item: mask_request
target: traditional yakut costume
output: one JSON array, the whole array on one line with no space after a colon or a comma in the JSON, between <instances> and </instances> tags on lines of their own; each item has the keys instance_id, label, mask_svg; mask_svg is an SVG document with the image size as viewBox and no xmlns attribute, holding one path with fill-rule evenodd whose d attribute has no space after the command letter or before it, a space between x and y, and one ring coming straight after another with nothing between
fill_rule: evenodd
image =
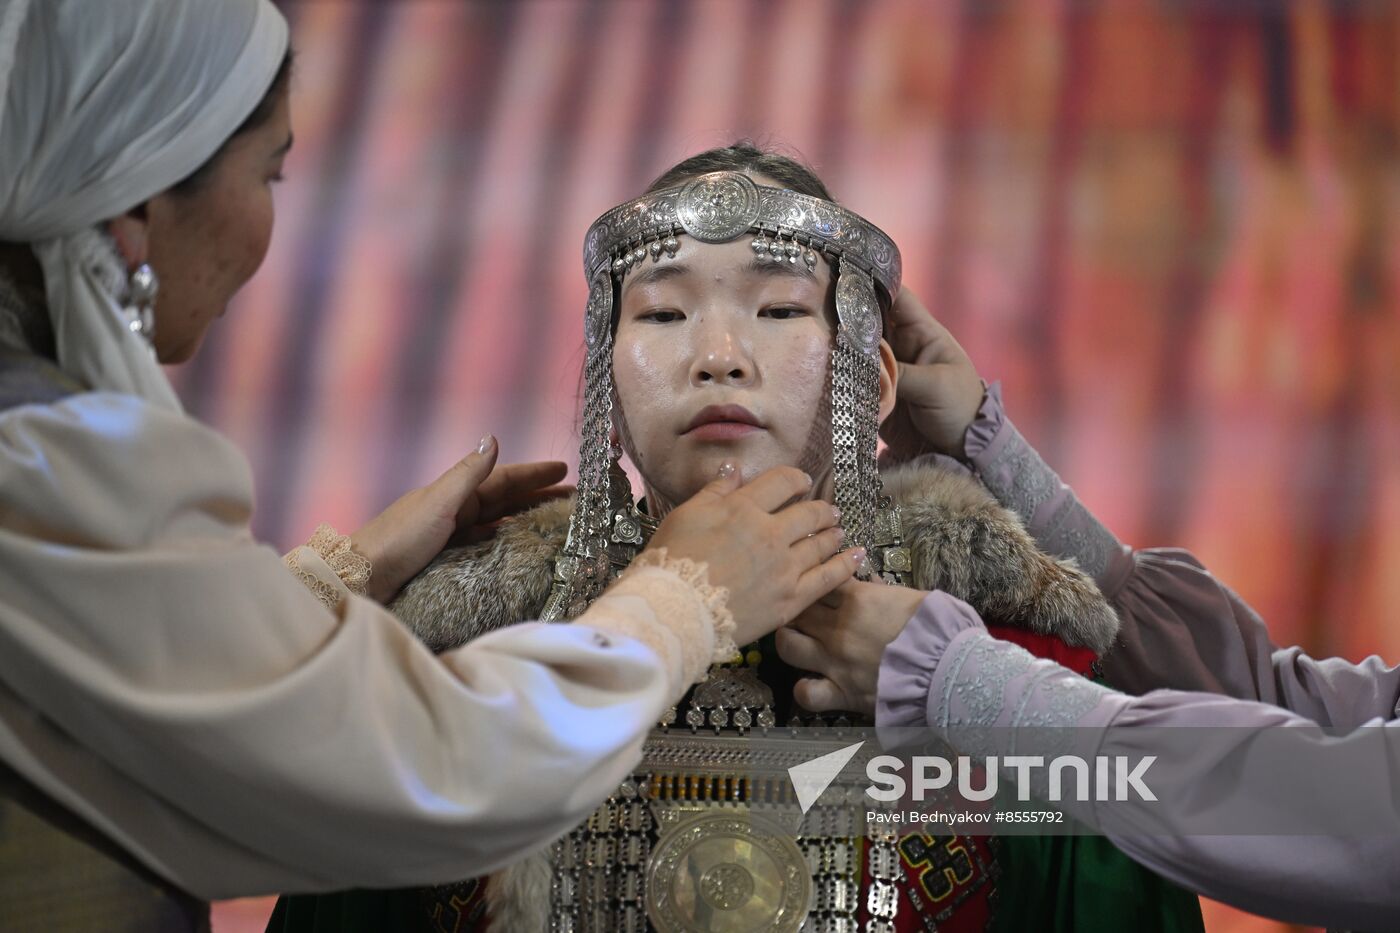
<instances>
[{"instance_id":1,"label":"traditional yakut costume","mask_svg":"<svg viewBox=\"0 0 1400 933\"><path fill-rule=\"evenodd\" d=\"M1089 922L1141 929L1200 929L1197 901L1131 863L1101 838L1007 839L898 834L867 824L863 802L818 807L794 842L764 817L765 807L791 794L787 767L850 742L840 736L851 720L806 715L789 702L796 673L761 644L720 665L659 723L645 747L643 764L591 818L546 851L490 877L439 889L284 900L270 930L367 928L589 931L789 930L883 933L907 930L1088 928ZM1073 564L1042 554L1016 518L971 477L923 462L881 475L876 460L882 315L900 286L900 254L888 235L832 201L765 185L740 172L720 171L627 202L600 217L587 233L583 260L590 287L585 324L585 395L577 498L509 520L492 542L447 552L407 587L391 608L438 651L526 618L569 619L580 613L642 550L654 525L617 463L622 452L609 441L614 422L613 337L622 282L630 269L672 258L684 249L747 238L761 261L833 267L837 323L830 364L831 455L834 495L850 545L868 549L868 571L893 583L947 591L974 604L1001 634L1085 674L1116 637L1118 620L1091 580ZM791 725L821 727L820 739L782 751L745 737L782 731Z\"/></svg>"}]
</instances>

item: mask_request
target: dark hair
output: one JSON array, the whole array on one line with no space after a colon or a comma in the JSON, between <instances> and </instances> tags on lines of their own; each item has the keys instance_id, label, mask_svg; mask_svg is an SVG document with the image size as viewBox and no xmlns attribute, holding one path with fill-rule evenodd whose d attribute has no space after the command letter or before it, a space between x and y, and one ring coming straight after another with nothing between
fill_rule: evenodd
<instances>
[{"instance_id":1,"label":"dark hair","mask_svg":"<svg viewBox=\"0 0 1400 933\"><path fill-rule=\"evenodd\" d=\"M741 139L726 147L710 149L677 163L654 180L644 193L649 193L678 185L696 176L715 171L740 171L767 176L786 188L808 195L836 202L825 185L812 169L790 157L758 148L752 140Z\"/></svg>"},{"instance_id":2,"label":"dark hair","mask_svg":"<svg viewBox=\"0 0 1400 933\"><path fill-rule=\"evenodd\" d=\"M214 154L192 173L171 187L173 193L187 196L198 192L207 181L217 163L231 141L243 134L256 130L270 120L281 96L289 84L292 68L293 52L289 49L285 55L267 91L248 117L239 125Z\"/></svg>"}]
</instances>

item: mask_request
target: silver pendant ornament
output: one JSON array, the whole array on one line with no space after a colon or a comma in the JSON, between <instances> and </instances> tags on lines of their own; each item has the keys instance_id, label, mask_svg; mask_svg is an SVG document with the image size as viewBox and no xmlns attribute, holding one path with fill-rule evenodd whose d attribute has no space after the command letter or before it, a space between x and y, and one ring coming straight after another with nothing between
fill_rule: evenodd
<instances>
[{"instance_id":1,"label":"silver pendant ornament","mask_svg":"<svg viewBox=\"0 0 1400 933\"><path fill-rule=\"evenodd\" d=\"M127 329L133 334L151 344L153 343L155 325L154 308L159 289L159 279L149 264L143 263L130 273L123 313Z\"/></svg>"}]
</instances>

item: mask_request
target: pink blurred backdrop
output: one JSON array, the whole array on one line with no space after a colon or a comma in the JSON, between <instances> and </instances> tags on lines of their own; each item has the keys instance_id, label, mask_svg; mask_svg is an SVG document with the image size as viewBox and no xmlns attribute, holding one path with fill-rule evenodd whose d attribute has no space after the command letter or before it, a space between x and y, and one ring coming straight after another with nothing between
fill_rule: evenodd
<instances>
[{"instance_id":1,"label":"pink blurred backdrop","mask_svg":"<svg viewBox=\"0 0 1400 933\"><path fill-rule=\"evenodd\" d=\"M1322 654L1399 656L1400 552L1400 342L1397 326L1400 88L1400 5L1378 2L784 0L287 1L298 53L293 91L296 132L271 257L178 383L192 410L232 436L252 457L259 489L258 533L284 548L303 540L320 520L350 530L410 486L427 480L494 431L507 459L573 458L582 310L581 237L589 221L684 155L747 135L811 162L841 199L888 230L903 248L907 280L962 340L987 378L1003 380L1011 415L1091 507L1128 543L1190 547L1266 616L1278 639ZM221 906L215 930L261 929L266 901ZM1208 904L1210 930L1282 930Z\"/></svg>"}]
</instances>

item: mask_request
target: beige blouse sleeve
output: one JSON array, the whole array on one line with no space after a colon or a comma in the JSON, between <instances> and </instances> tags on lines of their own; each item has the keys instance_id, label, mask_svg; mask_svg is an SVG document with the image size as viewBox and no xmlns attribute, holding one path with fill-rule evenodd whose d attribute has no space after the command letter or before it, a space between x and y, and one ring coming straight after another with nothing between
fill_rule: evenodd
<instances>
[{"instance_id":1,"label":"beige blouse sleeve","mask_svg":"<svg viewBox=\"0 0 1400 933\"><path fill-rule=\"evenodd\" d=\"M188 419L113 393L93 393L0 414L0 757L35 784L191 893L210 897L442 882L482 874L538 848L585 817L636 764L646 731L715 654L716 613L708 598L673 569L654 567L621 581L574 625L525 624L504 629L436 658L378 604L343 593L331 612L248 532L252 485L247 465L226 440Z\"/></svg>"},{"instance_id":2,"label":"beige blouse sleeve","mask_svg":"<svg viewBox=\"0 0 1400 933\"><path fill-rule=\"evenodd\" d=\"M352 549L349 536L339 535L329 523L321 523L307 543L284 555L282 563L328 608L334 610L342 600L351 595L364 595L372 570L370 561Z\"/></svg>"}]
</instances>

